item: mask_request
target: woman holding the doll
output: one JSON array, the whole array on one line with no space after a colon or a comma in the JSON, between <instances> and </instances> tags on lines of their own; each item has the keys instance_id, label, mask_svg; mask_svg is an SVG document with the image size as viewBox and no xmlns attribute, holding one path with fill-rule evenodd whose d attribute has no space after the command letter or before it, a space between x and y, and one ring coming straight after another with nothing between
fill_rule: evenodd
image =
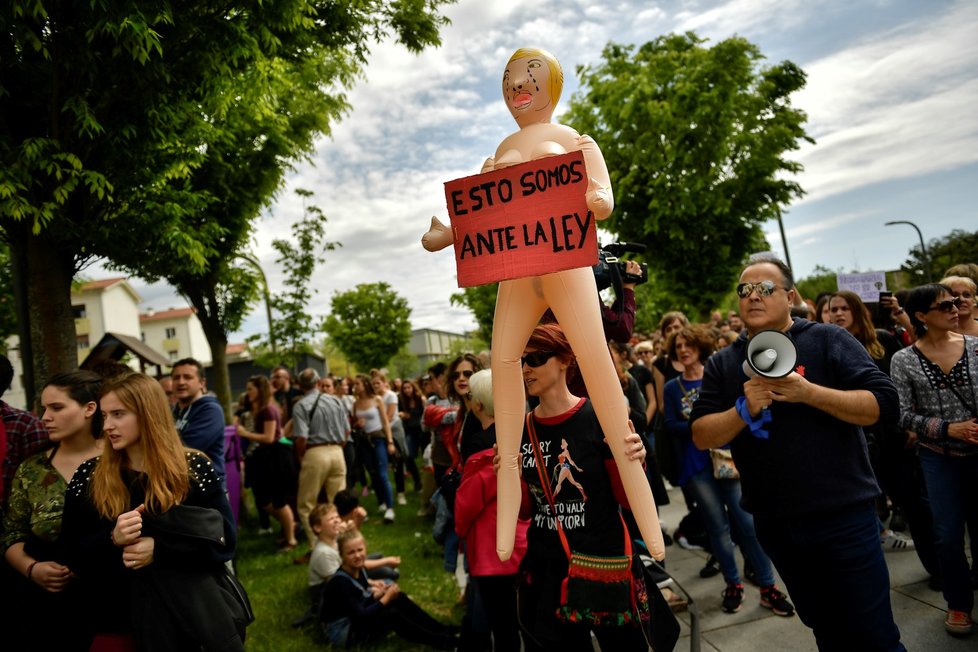
<instances>
[{"instance_id":1,"label":"woman holding the doll","mask_svg":"<svg viewBox=\"0 0 978 652\"><path fill-rule=\"evenodd\" d=\"M631 547L618 507L629 507L612 453L590 401L571 394L567 386L568 375L576 372L575 356L561 328L556 323L536 326L521 357L523 377L528 394L539 399L539 405L528 415L521 445L522 478L526 497L522 510L530 521L518 603L526 650L593 650L590 634L593 630L603 650L644 650L649 647L635 613L621 618L620 624L595 625L592 616L602 612L606 623L615 608L597 595L585 614L580 605L567 605L562 599L562 585L568 576L568 558L563 539L574 553L606 558L628 556ZM639 436L633 433L621 440L626 458L641 466L646 452ZM565 482L569 466L574 482ZM629 610L632 596L625 595Z\"/></svg>"}]
</instances>

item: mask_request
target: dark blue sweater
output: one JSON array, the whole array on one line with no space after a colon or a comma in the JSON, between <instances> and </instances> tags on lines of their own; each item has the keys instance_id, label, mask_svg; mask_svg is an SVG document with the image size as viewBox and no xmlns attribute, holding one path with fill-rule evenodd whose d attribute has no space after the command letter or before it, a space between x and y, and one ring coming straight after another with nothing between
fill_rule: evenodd
<instances>
[{"instance_id":1,"label":"dark blue sweater","mask_svg":"<svg viewBox=\"0 0 978 652\"><path fill-rule=\"evenodd\" d=\"M214 396L205 394L184 409L176 408L174 414L177 429L185 446L203 452L210 460L223 484L225 481L225 456L224 443L225 424L223 408Z\"/></svg>"},{"instance_id":2,"label":"dark blue sweater","mask_svg":"<svg viewBox=\"0 0 978 652\"><path fill-rule=\"evenodd\" d=\"M771 437L766 440L754 437L746 427L730 443L734 458L741 475L744 507L756 516L777 517L795 516L841 509L874 499L880 492L869 461L866 440L860 427L840 420L811 406L799 403L775 402L771 407L772 421L766 425ZM868 390L874 394L880 406L880 423L894 423L900 412L895 388L888 376L881 372L860 343L840 327L795 319L788 333L798 348L798 365L803 367L804 376L810 383L841 390ZM710 358L707 362L700 396L693 408L691 423L703 416L728 410L743 393L743 385L748 379L741 369L748 339L743 333L734 343Z\"/></svg>"}]
</instances>

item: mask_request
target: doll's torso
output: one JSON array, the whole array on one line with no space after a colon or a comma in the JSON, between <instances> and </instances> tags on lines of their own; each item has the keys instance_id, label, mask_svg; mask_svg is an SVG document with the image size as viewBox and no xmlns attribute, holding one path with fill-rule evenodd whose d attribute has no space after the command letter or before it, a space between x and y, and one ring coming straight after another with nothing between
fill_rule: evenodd
<instances>
[{"instance_id":1,"label":"doll's torso","mask_svg":"<svg viewBox=\"0 0 978 652\"><path fill-rule=\"evenodd\" d=\"M550 156L558 156L578 149L578 133L569 127L553 123L537 123L523 128L504 139L497 149L494 159L494 168L498 169Z\"/></svg>"}]
</instances>

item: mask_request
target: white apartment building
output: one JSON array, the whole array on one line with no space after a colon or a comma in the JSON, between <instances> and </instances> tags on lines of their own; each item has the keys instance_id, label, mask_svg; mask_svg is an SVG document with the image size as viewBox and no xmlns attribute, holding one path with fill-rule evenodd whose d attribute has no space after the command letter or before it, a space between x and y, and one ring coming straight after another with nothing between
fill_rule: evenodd
<instances>
[{"instance_id":1,"label":"white apartment building","mask_svg":"<svg viewBox=\"0 0 978 652\"><path fill-rule=\"evenodd\" d=\"M141 299L124 277L85 282L71 292L71 301L74 314L79 365L86 357L90 351L102 338L108 332L125 335L139 339L141 334L138 306Z\"/></svg>"},{"instance_id":2,"label":"white apartment building","mask_svg":"<svg viewBox=\"0 0 978 652\"><path fill-rule=\"evenodd\" d=\"M201 325L192 307L187 307L158 311L151 310L139 316L142 341L154 350L161 352L171 362L188 357L193 357L205 365L211 364L211 352Z\"/></svg>"}]
</instances>

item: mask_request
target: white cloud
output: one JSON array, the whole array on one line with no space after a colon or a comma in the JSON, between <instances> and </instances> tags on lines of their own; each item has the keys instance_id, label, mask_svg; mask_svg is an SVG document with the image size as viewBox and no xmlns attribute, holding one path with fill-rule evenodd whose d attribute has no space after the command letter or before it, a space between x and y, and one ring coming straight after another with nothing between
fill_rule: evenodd
<instances>
[{"instance_id":1,"label":"white cloud","mask_svg":"<svg viewBox=\"0 0 978 652\"><path fill-rule=\"evenodd\" d=\"M390 42L374 46L364 80L347 94L353 110L317 147L312 162L299 165L256 230L255 247L275 292L283 287L271 240L289 235L289 227L302 215L302 203L292 190L305 187L328 216L327 236L343 244L316 274L319 294L308 309L317 317L326 314L332 294L365 282L386 281L410 301L413 325L461 331L475 326L468 311L450 306L448 297L457 290L452 251L429 254L418 244L432 214L446 220L443 182L478 172L484 159L515 126L499 96L502 65L516 47L541 45L559 56L565 71L565 89L558 116L577 87L575 67L597 63L607 41L641 44L662 34L693 29L713 42L740 33L768 52L772 41L781 45L778 55L805 66L809 85L791 101L809 114L808 130L819 142L793 153L807 168L797 179L809 193L798 216L786 214L785 222L795 258L820 262L832 268L850 265L833 259L839 247L827 243L870 241L865 231L879 228L886 198L872 209L833 200L882 181L904 178L907 183L938 170L953 170L975 161L978 150L978 123L973 119L978 92L978 5L966 1L918 4L910 0L880 1L872 12L857 13L867 4L841 2L804 3L799 0L701 0L681 2L546 0L531 5L513 0L463 0L445 10L453 24L442 31L443 46L415 55ZM853 15L890 18L887 29L851 23ZM807 62L798 48L818 39L819 57ZM248 330L265 330L260 311L249 319ZM767 236L772 244L781 242L776 229ZM819 17L818 34L808 26Z\"/></svg>"},{"instance_id":2,"label":"white cloud","mask_svg":"<svg viewBox=\"0 0 978 652\"><path fill-rule=\"evenodd\" d=\"M725 38L733 34L742 34L749 31L762 30L770 31L790 28L804 23L809 12L813 10L812 3L799 0L733 0L704 11L700 10L700 3L691 3L691 7L676 14L676 24L673 30L677 32L694 31L704 36Z\"/></svg>"},{"instance_id":3,"label":"white cloud","mask_svg":"<svg viewBox=\"0 0 978 652\"><path fill-rule=\"evenodd\" d=\"M808 86L796 95L795 104L809 113L809 131L818 141L816 145L804 145L797 158L807 169L799 180L809 193L808 200L820 199L858 187L897 177L914 177L978 161L978 122L974 119L978 93L974 70L978 69L978 5L962 2L947 14L928 21L916 21L804 66L808 75Z\"/></svg>"}]
</instances>

